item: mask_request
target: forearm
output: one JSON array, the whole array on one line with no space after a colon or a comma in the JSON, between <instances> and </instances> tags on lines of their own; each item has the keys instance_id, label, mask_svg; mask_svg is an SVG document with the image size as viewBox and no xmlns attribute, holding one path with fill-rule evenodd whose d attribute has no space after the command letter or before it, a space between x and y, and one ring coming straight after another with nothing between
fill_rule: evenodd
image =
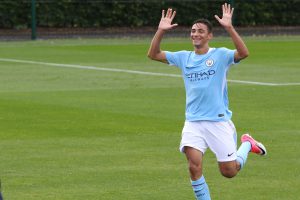
<instances>
[{"instance_id":1,"label":"forearm","mask_svg":"<svg viewBox=\"0 0 300 200\"><path fill-rule=\"evenodd\" d=\"M247 47L244 42L240 36L234 28L235 27L231 26L227 28L226 29L226 30L232 39L233 42L238 53L238 59L242 59L247 57L249 54L248 48Z\"/></svg>"},{"instance_id":2,"label":"forearm","mask_svg":"<svg viewBox=\"0 0 300 200\"><path fill-rule=\"evenodd\" d=\"M151 42L150 49L149 47L148 53L148 57L155 60L160 60L160 62L162 58L160 57L162 52L160 48L160 44L162 40L163 36L165 32L164 30L158 29L153 38Z\"/></svg>"}]
</instances>

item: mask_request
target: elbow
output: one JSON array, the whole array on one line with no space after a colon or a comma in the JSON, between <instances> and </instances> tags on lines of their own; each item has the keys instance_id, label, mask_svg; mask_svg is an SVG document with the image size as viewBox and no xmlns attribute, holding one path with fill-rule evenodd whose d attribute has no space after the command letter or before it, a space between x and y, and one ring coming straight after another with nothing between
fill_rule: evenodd
<instances>
[{"instance_id":1,"label":"elbow","mask_svg":"<svg viewBox=\"0 0 300 200\"><path fill-rule=\"evenodd\" d=\"M147 57L152 60L153 60L154 56L153 58L153 54L152 56L149 52L147 55Z\"/></svg>"},{"instance_id":2,"label":"elbow","mask_svg":"<svg viewBox=\"0 0 300 200\"><path fill-rule=\"evenodd\" d=\"M241 59L244 59L248 57L249 55L249 51L248 50L246 51L241 54L240 55Z\"/></svg>"},{"instance_id":3,"label":"elbow","mask_svg":"<svg viewBox=\"0 0 300 200\"><path fill-rule=\"evenodd\" d=\"M249 53L247 53L243 55L243 59L247 58L249 55Z\"/></svg>"},{"instance_id":4,"label":"elbow","mask_svg":"<svg viewBox=\"0 0 300 200\"><path fill-rule=\"evenodd\" d=\"M249 52L247 51L243 52L241 52L237 53L234 57L235 62L239 62L239 61L244 59L248 57L249 56Z\"/></svg>"},{"instance_id":5,"label":"elbow","mask_svg":"<svg viewBox=\"0 0 300 200\"><path fill-rule=\"evenodd\" d=\"M147 57L152 60L157 60L156 57L156 55L152 53L148 52Z\"/></svg>"},{"instance_id":6,"label":"elbow","mask_svg":"<svg viewBox=\"0 0 300 200\"><path fill-rule=\"evenodd\" d=\"M246 59L249 55L249 51L247 50L244 55Z\"/></svg>"},{"instance_id":7,"label":"elbow","mask_svg":"<svg viewBox=\"0 0 300 200\"><path fill-rule=\"evenodd\" d=\"M161 52L159 53L149 51L147 55L150 59L155 61L166 62L165 54Z\"/></svg>"},{"instance_id":8,"label":"elbow","mask_svg":"<svg viewBox=\"0 0 300 200\"><path fill-rule=\"evenodd\" d=\"M147 56L149 59L153 60L154 56L152 52L151 54L151 51L148 51Z\"/></svg>"}]
</instances>

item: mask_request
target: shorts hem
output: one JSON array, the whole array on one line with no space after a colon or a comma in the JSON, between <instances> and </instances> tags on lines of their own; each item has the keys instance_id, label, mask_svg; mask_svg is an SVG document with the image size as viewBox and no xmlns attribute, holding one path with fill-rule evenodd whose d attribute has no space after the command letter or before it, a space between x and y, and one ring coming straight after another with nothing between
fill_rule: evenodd
<instances>
[{"instance_id":1,"label":"shorts hem","mask_svg":"<svg viewBox=\"0 0 300 200\"><path fill-rule=\"evenodd\" d=\"M231 157L233 158L223 159L218 160L220 159L216 160L219 162L227 162L234 161L238 158L236 157Z\"/></svg>"},{"instance_id":2,"label":"shorts hem","mask_svg":"<svg viewBox=\"0 0 300 200\"><path fill-rule=\"evenodd\" d=\"M180 145L179 150L181 153L186 153L184 151L184 147L190 147L200 151L200 153L201 151L203 155L205 152L204 150L199 148L199 147L194 146L196 145L187 144L183 144L185 145Z\"/></svg>"}]
</instances>

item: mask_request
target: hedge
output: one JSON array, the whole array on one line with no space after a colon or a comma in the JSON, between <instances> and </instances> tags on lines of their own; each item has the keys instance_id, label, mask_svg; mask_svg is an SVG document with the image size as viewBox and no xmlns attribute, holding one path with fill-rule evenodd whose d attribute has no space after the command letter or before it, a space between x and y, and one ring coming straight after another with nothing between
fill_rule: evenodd
<instances>
[{"instance_id":1,"label":"hedge","mask_svg":"<svg viewBox=\"0 0 300 200\"><path fill-rule=\"evenodd\" d=\"M161 10L170 7L177 10L177 15L174 21L184 26L190 26L193 21L198 18L207 18L216 24L213 16L216 14L221 15L221 5L227 1L213 0L155 0L149 1L143 0L89 0L36 0L37 27L55 27L59 28L72 27L92 28L111 27L132 27L157 26L161 15ZM300 26L300 0L232 0L226 2L232 2L235 8L234 24L238 26ZM4 28L23 29L31 27L31 0L19 0L15 1L5 0L0 1L0 28Z\"/></svg>"}]
</instances>

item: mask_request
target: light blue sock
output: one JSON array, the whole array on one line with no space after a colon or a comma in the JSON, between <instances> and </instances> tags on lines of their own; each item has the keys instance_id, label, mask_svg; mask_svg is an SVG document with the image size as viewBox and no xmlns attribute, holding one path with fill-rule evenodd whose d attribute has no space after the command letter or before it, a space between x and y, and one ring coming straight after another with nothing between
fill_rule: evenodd
<instances>
[{"instance_id":1,"label":"light blue sock","mask_svg":"<svg viewBox=\"0 0 300 200\"><path fill-rule=\"evenodd\" d=\"M202 177L195 181L191 181L192 187L195 194L197 200L211 200L208 186L205 180L204 176L202 176Z\"/></svg>"},{"instance_id":2,"label":"light blue sock","mask_svg":"<svg viewBox=\"0 0 300 200\"><path fill-rule=\"evenodd\" d=\"M250 153L251 147L251 143L247 141L246 141L242 143L237 152L237 160L240 164L241 167L239 168L241 169L243 168L246 162L248 155L249 151Z\"/></svg>"}]
</instances>

